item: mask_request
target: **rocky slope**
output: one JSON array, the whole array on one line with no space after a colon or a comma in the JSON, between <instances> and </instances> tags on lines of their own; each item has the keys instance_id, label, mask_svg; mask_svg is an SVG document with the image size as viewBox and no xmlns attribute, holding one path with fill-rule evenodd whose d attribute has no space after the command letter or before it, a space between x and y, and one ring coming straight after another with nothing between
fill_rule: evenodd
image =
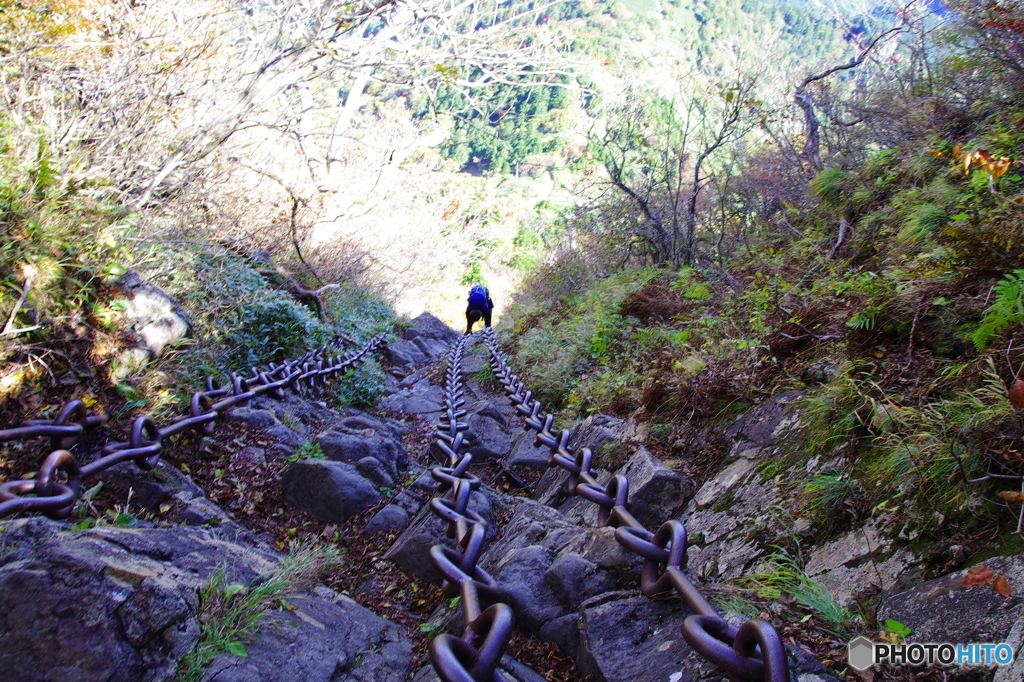
<instances>
[{"instance_id":1,"label":"rocky slope","mask_svg":"<svg viewBox=\"0 0 1024 682\"><path fill-rule=\"evenodd\" d=\"M239 495L205 491L167 462L151 474L124 465L103 475L108 485L132 489L136 503L154 510L173 508L175 525L141 522L132 528L105 526L76 530L70 524L37 517L3 521L0 530L0 667L13 679L171 680L181 673L182 658L197 645L204 619L199 593L221 567L231 583L254 588L284 557L265 528L243 528ZM522 633L553 643L574 660L580 679L619 681L721 679L721 673L694 653L682 639L679 625L688 612L678 599L651 601L637 591L641 560L615 542L613 529L596 527L596 506L566 493L566 472L547 468L547 450L535 447L507 400L475 380L487 363L482 343L475 345L462 366L468 394L468 444L477 462L516 481L540 477L531 499L502 492L496 478L472 497L470 508L488 520L488 549L479 563L496 579ZM451 542L427 503L433 491L430 444L408 449L410 433L434 423L441 412L442 393L434 362L458 335L425 314L386 350L393 374L379 413L329 410L321 403L296 396L258 399L251 408L234 410L230 418L261 440L230 452L228 471L260 471L287 505L331 527L357 520L375 549L374 572L387 561L415 580L439 585L440 577L427 558L430 546ZM801 469L766 477L762 465L801 423L790 396L783 393L748 413L726 430L731 445L718 470L700 485L661 464L645 447L632 448L618 472L595 472L602 481L619 472L629 476L632 513L650 529L673 517L685 523L690 535L689 569L712 601L735 592L729 581L760 571L780 536L810 531L800 518L784 524L786 481L830 465L818 457ZM208 667L202 679L221 681L302 680L427 680L434 675L414 650L418 634L325 586L306 586L274 605L246 645L244 657L222 652ZM878 616L906 623L920 641L1009 641L1020 652L1023 600L965 584L963 571L921 584L921 561L909 540L876 521L808 552L801 568L843 605L856 608L857 598L876 594ZM633 442L640 425L597 414L572 430L571 449ZM810 682L834 679L797 643L784 615L786 594L774 604L759 604L789 639L793 680ZM459 610L438 599L425 630L460 632ZM1014 555L985 562L1017 591L1024 580L1024 559ZM541 676L506 657L503 674L512 679L539 680ZM1018 667L971 673L1003 682L1022 678ZM299 458L305 443L317 443L325 458ZM296 459L278 477L268 462L276 457ZM385 575L355 576L365 584L386 580ZM224 449L224 444L209 440L207 449ZM833 654L846 644L835 639Z\"/></svg>"}]
</instances>

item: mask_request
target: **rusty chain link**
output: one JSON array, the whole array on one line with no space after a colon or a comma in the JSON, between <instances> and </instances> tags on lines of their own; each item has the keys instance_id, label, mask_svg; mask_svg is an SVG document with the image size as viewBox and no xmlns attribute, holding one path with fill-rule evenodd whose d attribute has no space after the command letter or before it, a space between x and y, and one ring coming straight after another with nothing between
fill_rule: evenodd
<instances>
[{"instance_id":1,"label":"rusty chain link","mask_svg":"<svg viewBox=\"0 0 1024 682\"><path fill-rule=\"evenodd\" d=\"M68 450L85 431L106 423L107 415L86 416L87 406L79 399L66 404L55 419L28 420L21 426L0 431L0 443L49 436L53 450L44 460L35 479L16 480L0 484L0 518L18 512L41 512L52 518L65 518L72 513L82 481L124 461L134 461L142 470L149 470L158 465L163 444L173 436L190 429L210 436L214 431L214 422L230 408L247 406L252 398L265 394L281 398L283 388L298 389L315 387L328 376L344 374L383 344L386 333L382 332L369 341L363 348L342 358L327 356L344 342L340 337L291 361L262 370L253 368L253 377L245 378L236 373L231 373L231 388L223 388L211 377L206 378L205 389L191 396L189 415L180 416L161 429L149 416L139 416L133 423L128 441L107 443L96 461L81 465ZM57 480L62 473L64 482Z\"/></svg>"},{"instance_id":2,"label":"rusty chain link","mask_svg":"<svg viewBox=\"0 0 1024 682\"><path fill-rule=\"evenodd\" d=\"M464 336L449 349L447 373L444 388L443 415L438 419L436 447L448 458L448 466L433 467L431 474L438 483L437 492L442 495L431 500L430 505L433 512L448 523L447 536L455 539L455 549L436 544L430 551L431 562L444 577L442 592L446 598L460 597L464 626L462 638L447 634L436 636L430 644L430 656L434 669L444 682L505 682L497 668L511 637L514 623L512 608L499 601L497 582L477 562L482 552L486 526L484 519L468 508L470 493L480 487L481 480L467 471L473 459L470 453L460 454L468 424L458 420L466 416L461 370L462 355L469 337ZM490 605L481 612L482 604Z\"/></svg>"},{"instance_id":3,"label":"rusty chain link","mask_svg":"<svg viewBox=\"0 0 1024 682\"><path fill-rule=\"evenodd\" d=\"M570 431L564 428L557 436L552 430L554 418L550 413L541 416L541 404L511 370L498 348L492 328L485 328L484 335L494 372L515 409L525 420L526 427L536 432L535 445L549 448L548 467L557 466L569 473L568 492L598 504L598 525L616 527L615 538L624 547L644 558L641 576L641 591L649 597L674 589L694 614L684 619L682 634L691 647L706 659L728 672L732 681L788 682L789 674L786 653L781 638L770 624L760 619L750 619L739 629L725 621L683 572L687 559L687 540L685 526L677 520L666 521L655 533L647 529L628 511L629 480L623 475L614 475L603 487L591 473L593 454L587 447L573 453L568 446Z\"/></svg>"}]
</instances>

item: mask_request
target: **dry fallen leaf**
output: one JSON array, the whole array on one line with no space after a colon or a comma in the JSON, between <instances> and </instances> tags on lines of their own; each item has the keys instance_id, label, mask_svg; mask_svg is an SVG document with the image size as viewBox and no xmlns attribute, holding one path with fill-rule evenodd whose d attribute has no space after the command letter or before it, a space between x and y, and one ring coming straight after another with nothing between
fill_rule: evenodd
<instances>
[{"instance_id":1,"label":"dry fallen leaf","mask_svg":"<svg viewBox=\"0 0 1024 682\"><path fill-rule=\"evenodd\" d=\"M975 566L968 570L963 579L963 585L967 588L992 584L998 574L992 569L983 565Z\"/></svg>"},{"instance_id":2,"label":"dry fallen leaf","mask_svg":"<svg viewBox=\"0 0 1024 682\"><path fill-rule=\"evenodd\" d=\"M1017 379L1010 388L1008 396L1011 403L1019 409L1024 409L1024 379Z\"/></svg>"},{"instance_id":3,"label":"dry fallen leaf","mask_svg":"<svg viewBox=\"0 0 1024 682\"><path fill-rule=\"evenodd\" d=\"M998 594L1004 597L1008 597L1012 596L1012 590L1005 576L999 576L995 581L993 585L993 590Z\"/></svg>"},{"instance_id":4,"label":"dry fallen leaf","mask_svg":"<svg viewBox=\"0 0 1024 682\"><path fill-rule=\"evenodd\" d=\"M1003 491L997 494L1003 499L1008 502L1015 502L1024 503L1024 493L1017 491Z\"/></svg>"}]
</instances>

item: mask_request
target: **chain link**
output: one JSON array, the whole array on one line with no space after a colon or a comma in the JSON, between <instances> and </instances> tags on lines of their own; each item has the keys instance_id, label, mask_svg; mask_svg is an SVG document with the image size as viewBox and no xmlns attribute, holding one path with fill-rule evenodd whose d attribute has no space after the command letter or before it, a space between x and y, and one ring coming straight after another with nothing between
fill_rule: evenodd
<instances>
[{"instance_id":1,"label":"chain link","mask_svg":"<svg viewBox=\"0 0 1024 682\"><path fill-rule=\"evenodd\" d=\"M670 519L652 534L628 510L629 481L624 475L614 475L603 487L590 473L593 457L588 448L573 453L568 446L570 431L564 428L557 436L552 429L554 418L550 413L541 417L541 406L510 368L497 346L493 330L488 328L483 332L494 372L513 406L525 419L526 427L536 432L535 445L549 447L548 467L557 466L569 473L568 491L598 505L598 525L616 527L615 538L622 546L645 558L641 574L641 590L648 597L675 590L694 614L683 621L682 634L691 647L706 659L728 672L732 680L788 682L789 675L785 649L779 635L769 623L759 619L750 619L739 629L725 621L685 574L687 537L683 523Z\"/></svg>"},{"instance_id":2,"label":"chain link","mask_svg":"<svg viewBox=\"0 0 1024 682\"><path fill-rule=\"evenodd\" d=\"M191 396L189 415L176 418L161 429L150 417L143 415L134 420L128 441L107 443L97 460L82 466L68 450L85 432L107 422L107 415L86 416L87 406L80 400L74 400L65 405L55 419L29 420L17 427L0 431L0 443L49 436L53 450L44 460L35 479L16 480L0 484L0 518L19 512L41 512L52 518L65 518L72 513L83 481L121 462L132 461L143 470L150 470L158 465L164 443L184 431L193 430L205 435L213 435L215 422L231 407L247 407L252 398L265 394L281 397L285 388L296 390L315 387L329 376L343 374L363 360L383 344L386 332L374 337L360 350L340 358L328 356L344 342L340 337L296 359L263 371L254 368L249 379L232 372L230 389L221 387L211 376L206 379L205 389Z\"/></svg>"},{"instance_id":3,"label":"chain link","mask_svg":"<svg viewBox=\"0 0 1024 682\"><path fill-rule=\"evenodd\" d=\"M497 583L477 562L483 549L486 521L468 508L470 493L481 486L480 479L467 472L473 455L460 453L468 425L460 420L466 416L461 363L469 336L464 336L449 349L444 394L443 414L438 421L436 447L446 458L447 466L435 466L431 472L438 485L437 493L448 496L431 499L431 510L448 524L447 536L455 539L455 549L437 545L430 549L430 560L444 578L442 593L447 598L459 596L465 625L462 637L444 634L434 637L430 646L431 663L439 676L445 682L505 682L497 667L511 638L514 625L512 609L500 601Z\"/></svg>"}]
</instances>

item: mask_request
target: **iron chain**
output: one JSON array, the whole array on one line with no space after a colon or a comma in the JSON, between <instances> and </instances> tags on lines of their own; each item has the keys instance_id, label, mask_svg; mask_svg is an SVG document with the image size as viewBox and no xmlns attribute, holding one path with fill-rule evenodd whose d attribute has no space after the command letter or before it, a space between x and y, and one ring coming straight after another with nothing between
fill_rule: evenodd
<instances>
[{"instance_id":1,"label":"iron chain","mask_svg":"<svg viewBox=\"0 0 1024 682\"><path fill-rule=\"evenodd\" d=\"M436 448L447 457L446 465L432 468L432 476L438 483L438 493L448 496L431 499L431 509L448 524L447 536L455 539L455 549L437 545L430 549L430 560L444 578L442 592L446 598L460 597L464 626L462 637L446 634L435 637L430 644L431 663L443 682L505 682L497 668L512 635L514 624L512 609L499 601L498 583L477 562L482 552L486 526L484 519L468 509L470 493L481 486L480 479L466 471L473 460L470 453L460 454L468 424L460 421L466 414L461 369L462 355L469 337L464 336L450 348L444 391L443 413L437 426Z\"/></svg>"},{"instance_id":2,"label":"iron chain","mask_svg":"<svg viewBox=\"0 0 1024 682\"><path fill-rule=\"evenodd\" d=\"M254 368L249 379L232 372L230 388L223 388L211 377L206 378L205 389L191 396L189 415L178 417L161 429L150 417L143 415L134 420L128 441L108 443L102 450L100 458L82 466L68 450L86 431L106 423L107 415L86 416L87 406L80 400L70 401L53 420L28 420L21 426L0 431L0 443L49 436L53 450L44 460L35 479L16 480L0 484L0 518L18 512L41 512L52 518L65 518L72 513L83 481L122 462L133 461L143 470L149 470L158 465L164 444L173 436L187 430L194 430L205 435L213 435L215 421L232 407L247 406L252 398L265 394L282 397L282 390L316 386L325 377L343 374L363 360L383 344L385 332L374 337L360 350L340 358L327 356L343 343L340 337L294 360L261 371ZM66 477L64 483L57 480L59 473Z\"/></svg>"},{"instance_id":3,"label":"iron chain","mask_svg":"<svg viewBox=\"0 0 1024 682\"><path fill-rule=\"evenodd\" d=\"M648 531L628 510L629 481L622 475L615 475L602 487L591 473L593 455L587 447L573 453L568 446L570 433L566 428L556 435L552 429L554 419L551 413L541 416L541 406L510 368L498 348L492 328L484 331L493 370L513 406L525 419L526 428L536 432L535 445L549 447L548 467L557 466L569 473L568 491L599 505L598 525L616 527L615 538L622 546L645 558L641 575L641 591L649 597L674 589L694 614L686 618L682 625L682 634L691 647L705 658L728 672L732 681L789 682L787 655L781 639L771 624L759 619L750 619L739 629L725 621L685 574L687 538L684 525L676 520L668 520L655 532Z\"/></svg>"}]
</instances>

